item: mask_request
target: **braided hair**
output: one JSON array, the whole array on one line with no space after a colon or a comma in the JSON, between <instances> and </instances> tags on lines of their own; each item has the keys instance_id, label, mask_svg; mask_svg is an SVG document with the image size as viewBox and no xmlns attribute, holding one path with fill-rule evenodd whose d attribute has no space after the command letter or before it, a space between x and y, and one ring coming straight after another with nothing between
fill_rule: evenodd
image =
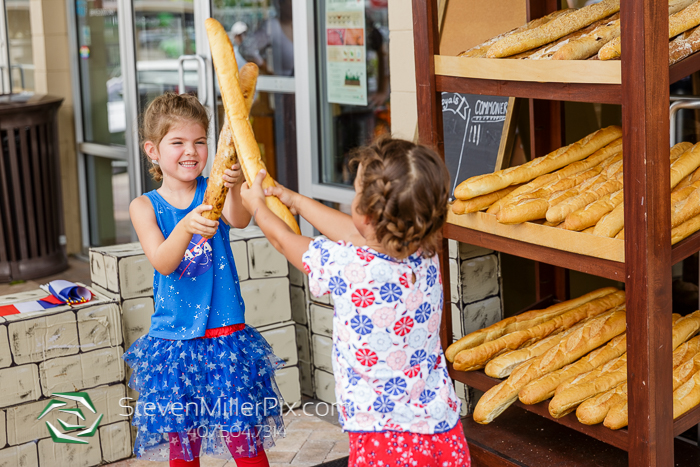
<instances>
[{"instance_id":1,"label":"braided hair","mask_svg":"<svg viewBox=\"0 0 700 467\"><path fill-rule=\"evenodd\" d=\"M433 256L437 252L441 238L441 230L446 220L447 212L449 175L443 160L431 149L405 140L383 137L367 147L358 149L351 160L351 168L356 169L361 165L357 209L360 214L368 216L376 234L376 238L390 255L399 258L404 258L421 248L424 257Z\"/></svg>"}]
</instances>

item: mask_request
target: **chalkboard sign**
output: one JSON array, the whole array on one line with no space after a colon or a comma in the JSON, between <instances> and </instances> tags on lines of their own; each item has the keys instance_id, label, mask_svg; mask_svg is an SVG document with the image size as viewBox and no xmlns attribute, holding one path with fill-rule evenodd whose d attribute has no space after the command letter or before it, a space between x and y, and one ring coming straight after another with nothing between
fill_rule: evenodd
<instances>
[{"instance_id":1,"label":"chalkboard sign","mask_svg":"<svg viewBox=\"0 0 700 467\"><path fill-rule=\"evenodd\" d=\"M514 111L515 99L507 97L475 95L444 92L442 96L442 108L445 160L451 177L450 196L453 197L455 187L467 178L493 172L502 168L509 163L512 146L513 134L512 116Z\"/></svg>"}]
</instances>

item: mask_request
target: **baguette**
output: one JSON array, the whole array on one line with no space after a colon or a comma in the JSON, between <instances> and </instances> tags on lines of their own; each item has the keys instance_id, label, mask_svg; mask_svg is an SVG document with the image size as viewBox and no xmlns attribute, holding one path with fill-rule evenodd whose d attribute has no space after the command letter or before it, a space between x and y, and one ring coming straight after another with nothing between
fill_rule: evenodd
<instances>
[{"instance_id":1,"label":"baguette","mask_svg":"<svg viewBox=\"0 0 700 467\"><path fill-rule=\"evenodd\" d=\"M625 311L610 311L591 320L558 344L541 355L525 362L516 368L506 380L488 390L481 398L475 408L473 416L475 421L482 424L489 423L518 398L519 391L530 382L546 374L556 370L577 359L625 331Z\"/></svg>"},{"instance_id":2,"label":"baguette","mask_svg":"<svg viewBox=\"0 0 700 467\"><path fill-rule=\"evenodd\" d=\"M587 399L610 389L627 379L627 354L625 354L595 370L582 381L577 384L571 385L562 391L556 393L549 405L549 414L556 418L561 418ZM700 310L676 321L673 326L672 343L673 351L700 329Z\"/></svg>"},{"instance_id":3,"label":"baguette","mask_svg":"<svg viewBox=\"0 0 700 467\"><path fill-rule=\"evenodd\" d=\"M607 194L600 199L590 204L584 208L574 212L568 215L563 223L562 228L569 230L580 231L593 226L606 214L622 203L624 194L622 189L614 193Z\"/></svg>"},{"instance_id":4,"label":"baguette","mask_svg":"<svg viewBox=\"0 0 700 467\"><path fill-rule=\"evenodd\" d=\"M496 36L480 44L458 54L457 56L460 57L481 58L486 57L486 53L491 46L499 40L510 35L538 27L558 17L573 11L573 9L566 9L562 10L558 10L543 17L535 19L521 26Z\"/></svg>"},{"instance_id":5,"label":"baguette","mask_svg":"<svg viewBox=\"0 0 700 467\"><path fill-rule=\"evenodd\" d=\"M510 186L492 193L476 197L469 200L461 200L457 199L453 204L452 209L453 213L458 214L465 214L479 211L487 208L500 199L504 197L520 186L519 184L514 186Z\"/></svg>"},{"instance_id":6,"label":"baguette","mask_svg":"<svg viewBox=\"0 0 700 467\"><path fill-rule=\"evenodd\" d=\"M693 217L679 225L673 228L671 234L672 246L679 242L683 240L697 231L700 230L700 215Z\"/></svg>"},{"instance_id":7,"label":"baguette","mask_svg":"<svg viewBox=\"0 0 700 467\"><path fill-rule=\"evenodd\" d=\"M692 30L680 35L669 43L669 65L672 65L680 61L694 53L700 50L700 27L697 27Z\"/></svg>"},{"instance_id":8,"label":"baguette","mask_svg":"<svg viewBox=\"0 0 700 467\"><path fill-rule=\"evenodd\" d=\"M561 168L571 163L585 158L617 139L621 137L621 127L611 126L597 131L570 145L559 149L545 156L535 159L520 166L510 168L491 173L470 178L459 184L455 190L455 197L459 199L469 199L505 188L511 185L527 182L539 176Z\"/></svg>"},{"instance_id":9,"label":"baguette","mask_svg":"<svg viewBox=\"0 0 700 467\"><path fill-rule=\"evenodd\" d=\"M693 191L690 195L672 205L671 216L671 228L676 227L697 215L700 215L700 188Z\"/></svg>"},{"instance_id":10,"label":"baguette","mask_svg":"<svg viewBox=\"0 0 700 467\"><path fill-rule=\"evenodd\" d=\"M542 354L557 344L563 339L590 320L586 319L566 330L549 336L527 347L502 354L488 362L485 367L485 371L486 375L496 378L504 378L510 375L513 370L523 362Z\"/></svg>"},{"instance_id":11,"label":"baguette","mask_svg":"<svg viewBox=\"0 0 700 467\"><path fill-rule=\"evenodd\" d=\"M217 221L221 216L229 188L224 185L223 175L225 170L231 168L236 162L236 151L229 125L225 118L220 134L216 153L202 204L213 206L212 210L203 212L202 216L208 219ZM255 87L258 75L258 67L252 62L248 62L239 70L241 90L243 94L246 108L249 114L252 106L255 93Z\"/></svg>"},{"instance_id":12,"label":"baguette","mask_svg":"<svg viewBox=\"0 0 700 467\"><path fill-rule=\"evenodd\" d=\"M681 403L676 401L676 391L685 384L700 371L700 355L696 355L693 359L674 369L673 376L673 381L674 399L673 403L674 409L674 418L676 418L675 412L677 404ZM625 394L614 407L611 408L609 413L605 418L604 425L611 429L620 429L628 425L628 404L627 395Z\"/></svg>"},{"instance_id":13,"label":"baguette","mask_svg":"<svg viewBox=\"0 0 700 467\"><path fill-rule=\"evenodd\" d=\"M499 223L506 224L517 224L533 220L545 218L547 212L549 208L549 203L547 199L541 198L526 198L502 208L496 215L496 219Z\"/></svg>"},{"instance_id":14,"label":"baguette","mask_svg":"<svg viewBox=\"0 0 700 467\"><path fill-rule=\"evenodd\" d=\"M588 425L593 425L603 422L611 409L627 399L627 382L618 385L608 391L593 397L580 404L576 410L576 415L580 423Z\"/></svg>"},{"instance_id":15,"label":"baguette","mask_svg":"<svg viewBox=\"0 0 700 467\"><path fill-rule=\"evenodd\" d=\"M682 9L670 15L669 20L669 39L670 39L700 24L700 2L697 1ZM612 40L602 48L599 53L599 59L604 60L614 59L621 56L621 37L619 36Z\"/></svg>"},{"instance_id":16,"label":"baguette","mask_svg":"<svg viewBox=\"0 0 700 467\"><path fill-rule=\"evenodd\" d=\"M538 60L550 60L563 47L591 33L600 26L619 16L618 12L616 14L610 17L604 18L591 24L590 25L562 37L551 43L545 45L537 49L518 55L529 55L523 59ZM519 56L511 56L510 58L519 58Z\"/></svg>"},{"instance_id":17,"label":"baguette","mask_svg":"<svg viewBox=\"0 0 700 467\"><path fill-rule=\"evenodd\" d=\"M618 288L610 287L605 287L586 294L574 299L562 302L541 310L531 310L500 321L490 326L468 334L452 344L445 350L445 355L448 361L453 362L455 357L459 352L496 339L506 334L527 329L546 321L593 300L618 292Z\"/></svg>"},{"instance_id":18,"label":"baguette","mask_svg":"<svg viewBox=\"0 0 700 467\"><path fill-rule=\"evenodd\" d=\"M622 139L619 138L595 152L584 160L579 161L572 163L561 169L554 172L540 176L528 183L519 187L508 195L492 205L486 213L497 214L501 207L506 205L519 196L530 192L588 170L600 164L612 156L622 151Z\"/></svg>"},{"instance_id":19,"label":"baguette","mask_svg":"<svg viewBox=\"0 0 700 467\"><path fill-rule=\"evenodd\" d=\"M554 182L546 186L513 198L509 204L501 206L496 215L498 222L506 224L514 224L544 218L550 206L549 198L555 193L575 188L586 180L595 176L601 173L603 169L602 164L580 173Z\"/></svg>"},{"instance_id":20,"label":"baguette","mask_svg":"<svg viewBox=\"0 0 700 467\"><path fill-rule=\"evenodd\" d=\"M591 32L562 46L552 57L553 60L579 60L586 59L596 54L602 46L611 40L620 35L620 25L619 14L616 14L605 23L597 27Z\"/></svg>"},{"instance_id":21,"label":"baguette","mask_svg":"<svg viewBox=\"0 0 700 467\"><path fill-rule=\"evenodd\" d=\"M566 389L555 394L549 404L549 412L552 417L556 418L560 418L574 410L584 401L594 396L610 389L625 381L627 377L627 354L625 354L609 362L590 373L584 381L570 386Z\"/></svg>"},{"instance_id":22,"label":"baguette","mask_svg":"<svg viewBox=\"0 0 700 467\"><path fill-rule=\"evenodd\" d=\"M677 188L681 185L680 184L672 191L671 196L671 204L672 206L691 195L696 189L700 188L700 180L692 183L681 188Z\"/></svg>"},{"instance_id":23,"label":"baguette","mask_svg":"<svg viewBox=\"0 0 700 467\"><path fill-rule=\"evenodd\" d=\"M680 345L673 353L673 367L675 368L685 363L693 358L697 354L700 352L700 336L696 336Z\"/></svg>"},{"instance_id":24,"label":"baguette","mask_svg":"<svg viewBox=\"0 0 700 467\"><path fill-rule=\"evenodd\" d=\"M468 371L482 368L491 359L508 350L514 350L555 333L560 332L587 318L593 317L603 313L612 308L624 303L625 294L622 290L591 301L531 328L511 333L494 340L460 352L454 357L454 368L460 371Z\"/></svg>"},{"instance_id":25,"label":"baguette","mask_svg":"<svg viewBox=\"0 0 700 467\"><path fill-rule=\"evenodd\" d=\"M573 9L566 9L562 10L558 10L543 17L535 19L521 26L487 40L485 42L460 53L456 56L460 57L481 58L485 57L488 50L492 45L501 39L510 35L538 27L558 17L574 11Z\"/></svg>"},{"instance_id":26,"label":"baguette","mask_svg":"<svg viewBox=\"0 0 700 467\"><path fill-rule=\"evenodd\" d=\"M700 403L700 372L696 372L690 379L674 391L673 396L673 415L674 419L679 417Z\"/></svg>"},{"instance_id":27,"label":"baguette","mask_svg":"<svg viewBox=\"0 0 700 467\"><path fill-rule=\"evenodd\" d=\"M622 183L613 179L608 180L606 179L594 185L589 191L586 191L573 198L552 207L548 210L546 216L548 221L553 222L561 222L565 220L568 215L596 201L606 195L613 193L622 189Z\"/></svg>"},{"instance_id":28,"label":"baguette","mask_svg":"<svg viewBox=\"0 0 700 467\"><path fill-rule=\"evenodd\" d=\"M558 386L562 384L570 381L579 375L593 370L598 367L620 356L626 352L626 334L622 334L613 339L605 345L595 350L573 363L551 373L547 374L536 380L531 382L520 391L519 396L520 401L525 404L530 405L543 401L553 396Z\"/></svg>"},{"instance_id":29,"label":"baguette","mask_svg":"<svg viewBox=\"0 0 700 467\"><path fill-rule=\"evenodd\" d=\"M682 180L672 191L672 203L674 199L673 194L677 192L687 188L693 185L700 180L700 169L697 170ZM696 184L695 187L699 187Z\"/></svg>"},{"instance_id":30,"label":"baguette","mask_svg":"<svg viewBox=\"0 0 700 467\"><path fill-rule=\"evenodd\" d=\"M621 203L614 208L611 212L602 217L595 227L593 234L599 236L613 238L624 226L624 203Z\"/></svg>"},{"instance_id":31,"label":"baguette","mask_svg":"<svg viewBox=\"0 0 700 467\"><path fill-rule=\"evenodd\" d=\"M619 11L619 0L604 0L599 3L587 6L557 18L539 27L508 36L493 44L487 53L487 58L501 58L520 53L554 41L559 38L576 31Z\"/></svg>"},{"instance_id":32,"label":"baguette","mask_svg":"<svg viewBox=\"0 0 700 467\"><path fill-rule=\"evenodd\" d=\"M692 148L686 151L677 159L671 163L670 174L671 172L671 190L677 186L683 179L700 167L700 144L695 144Z\"/></svg>"},{"instance_id":33,"label":"baguette","mask_svg":"<svg viewBox=\"0 0 700 467\"><path fill-rule=\"evenodd\" d=\"M258 173L265 168L261 158L260 149L255 139L245 106L245 101L239 83L239 74L234 52L227 33L218 21L212 18L206 18L205 25L209 42L226 114L234 139L234 143L246 181L250 184ZM267 207L285 222L295 233L300 234L298 225L288 208L277 198L273 196L266 196L266 203ZM262 184L263 189L275 186L275 181L267 174Z\"/></svg>"}]
</instances>

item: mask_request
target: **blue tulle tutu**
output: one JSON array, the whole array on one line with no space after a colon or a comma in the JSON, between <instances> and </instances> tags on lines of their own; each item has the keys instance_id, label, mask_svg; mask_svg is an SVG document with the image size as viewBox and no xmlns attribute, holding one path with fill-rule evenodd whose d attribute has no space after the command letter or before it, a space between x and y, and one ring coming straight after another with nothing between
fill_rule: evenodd
<instances>
[{"instance_id":1,"label":"blue tulle tutu","mask_svg":"<svg viewBox=\"0 0 700 467\"><path fill-rule=\"evenodd\" d=\"M253 457L262 448L267 449L273 446L276 438L284 435L283 402L274 378L274 373L284 362L274 354L271 347L255 329L246 326L242 330L220 337L186 340L169 340L146 335L138 339L122 357L133 370L128 386L140 392L132 422L138 429L134 450L138 458L156 461L166 461L172 457L188 460L205 455L225 459L232 459L231 451L237 452L237 457Z\"/></svg>"}]
</instances>

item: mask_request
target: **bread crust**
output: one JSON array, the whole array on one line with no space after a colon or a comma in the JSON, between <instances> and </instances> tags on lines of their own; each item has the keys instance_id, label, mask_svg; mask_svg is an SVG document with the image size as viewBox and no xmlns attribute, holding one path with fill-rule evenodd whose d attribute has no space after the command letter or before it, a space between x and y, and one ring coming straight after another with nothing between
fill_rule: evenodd
<instances>
[{"instance_id":1,"label":"bread crust","mask_svg":"<svg viewBox=\"0 0 700 467\"><path fill-rule=\"evenodd\" d=\"M508 36L500 40L491 46L487 53L488 58L499 58L517 54L543 45L574 32L604 18L619 12L619 0L604 0L598 4L589 5L557 18L539 27Z\"/></svg>"},{"instance_id":2,"label":"bread crust","mask_svg":"<svg viewBox=\"0 0 700 467\"><path fill-rule=\"evenodd\" d=\"M218 77L223 102L227 117L233 136L234 143L246 181L250 184L260 170L265 169L261 156L259 147L254 137L245 106L245 102L239 83L239 74L234 52L228 35L219 22L212 18L206 18L205 25L215 68ZM266 196L266 203L267 207L285 222L296 233L300 233L298 225L288 208L277 198L273 196ZM262 183L263 188L270 188L276 185L268 173Z\"/></svg>"}]
</instances>

